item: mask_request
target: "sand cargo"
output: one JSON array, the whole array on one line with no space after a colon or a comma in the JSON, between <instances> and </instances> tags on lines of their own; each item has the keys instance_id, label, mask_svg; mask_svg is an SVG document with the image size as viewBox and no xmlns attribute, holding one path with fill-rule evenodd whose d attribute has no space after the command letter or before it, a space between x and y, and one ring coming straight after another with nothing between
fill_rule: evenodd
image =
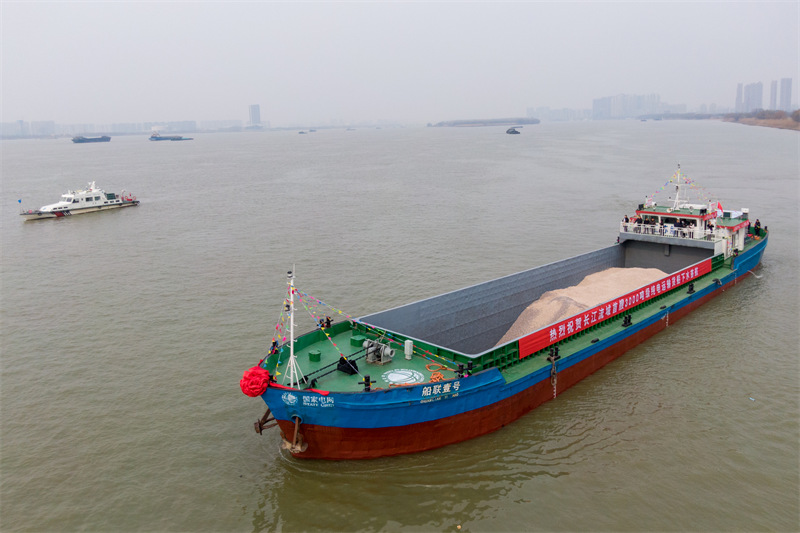
<instances>
[{"instance_id":1,"label":"sand cargo","mask_svg":"<svg viewBox=\"0 0 800 533\"><path fill-rule=\"evenodd\" d=\"M293 272L288 273L287 293L268 354L239 381L244 394L264 399L268 410L255 424L256 433L278 425L284 448L297 458L360 459L417 452L456 443L500 429L562 392L630 349L679 320L750 273L759 264L768 240L767 228L751 220L747 209L726 212L718 201L704 198L690 204L688 193L699 188L680 169L662 186L676 197L661 206L653 197L620 223L618 243L602 249L370 315L356 318L298 289ZM318 325L317 330L295 337L294 313L308 314Z\"/></svg>"}]
</instances>

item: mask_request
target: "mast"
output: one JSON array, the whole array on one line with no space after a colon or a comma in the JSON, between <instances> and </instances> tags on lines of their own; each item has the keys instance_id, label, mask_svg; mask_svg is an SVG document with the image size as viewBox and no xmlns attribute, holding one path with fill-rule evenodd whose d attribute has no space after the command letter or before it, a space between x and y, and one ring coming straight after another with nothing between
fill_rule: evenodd
<instances>
[{"instance_id":1,"label":"mast","mask_svg":"<svg viewBox=\"0 0 800 533\"><path fill-rule=\"evenodd\" d=\"M290 355L283 381L285 382L287 375L289 378L289 386L295 386L299 388L301 379L305 380L304 376L298 365L294 351L294 345L295 341L294 334L294 275L292 270L287 273L289 289L289 307L290 329L290 342L289 340Z\"/></svg>"},{"instance_id":2,"label":"mast","mask_svg":"<svg viewBox=\"0 0 800 533\"><path fill-rule=\"evenodd\" d=\"M294 275L292 270L287 273L289 287L290 299L290 360L295 360L294 347L294 283L293 285Z\"/></svg>"},{"instance_id":3,"label":"mast","mask_svg":"<svg viewBox=\"0 0 800 533\"><path fill-rule=\"evenodd\" d=\"M680 208L681 194L682 185L681 180L681 176L680 165L678 162L678 169L676 175L677 175L676 194L672 209L674 210Z\"/></svg>"}]
</instances>

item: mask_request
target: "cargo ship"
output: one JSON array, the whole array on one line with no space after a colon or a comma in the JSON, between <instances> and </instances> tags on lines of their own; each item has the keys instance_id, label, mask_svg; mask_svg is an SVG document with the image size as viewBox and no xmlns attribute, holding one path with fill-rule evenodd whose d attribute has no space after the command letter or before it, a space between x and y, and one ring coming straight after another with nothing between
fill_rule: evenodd
<instances>
[{"instance_id":1,"label":"cargo ship","mask_svg":"<svg viewBox=\"0 0 800 533\"><path fill-rule=\"evenodd\" d=\"M139 201L131 193L124 191L117 193L107 192L97 187L94 181L88 184L87 189L71 190L61 195L60 201L43 206L38 209L23 210L20 214L26 221L54 218L60 218L73 215L140 205Z\"/></svg>"},{"instance_id":2,"label":"cargo ship","mask_svg":"<svg viewBox=\"0 0 800 533\"><path fill-rule=\"evenodd\" d=\"M676 198L659 204L653 195L620 222L617 242L612 246L373 314L355 318L296 287L294 271L288 273L287 290L269 350L257 365L245 371L239 386L246 395L263 399L268 409L253 426L258 434L277 425L281 434L281 447L297 458L338 460L364 459L420 452L460 442L501 429L565 390L738 283L759 265L768 241L768 228L751 219L747 209L725 211L720 203L706 198L691 204L688 193L701 189L679 169L663 186ZM574 306L564 305L564 295L546 303L552 295L576 290L594 277L620 271L628 286L587 303L575 295ZM318 327L295 337L295 313L307 314ZM545 325L523 320L530 314L544 316ZM547 314L557 307L566 309L566 314Z\"/></svg>"},{"instance_id":3,"label":"cargo ship","mask_svg":"<svg viewBox=\"0 0 800 533\"><path fill-rule=\"evenodd\" d=\"M193 138L184 137L179 135L160 135L159 133L155 132L148 138L152 141L178 141L193 140Z\"/></svg>"},{"instance_id":4,"label":"cargo ship","mask_svg":"<svg viewBox=\"0 0 800 533\"><path fill-rule=\"evenodd\" d=\"M111 137L107 136L93 137L76 136L72 138L72 143L87 143L106 142L110 142Z\"/></svg>"}]
</instances>

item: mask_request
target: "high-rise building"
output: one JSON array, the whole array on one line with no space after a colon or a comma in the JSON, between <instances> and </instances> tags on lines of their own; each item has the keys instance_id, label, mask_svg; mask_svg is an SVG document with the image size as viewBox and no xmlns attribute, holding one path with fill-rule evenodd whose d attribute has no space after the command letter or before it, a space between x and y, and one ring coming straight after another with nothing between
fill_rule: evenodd
<instances>
[{"instance_id":1,"label":"high-rise building","mask_svg":"<svg viewBox=\"0 0 800 533\"><path fill-rule=\"evenodd\" d=\"M744 109L743 92L743 84L738 82L737 89L735 105L735 113L742 113Z\"/></svg>"},{"instance_id":2,"label":"high-rise building","mask_svg":"<svg viewBox=\"0 0 800 533\"><path fill-rule=\"evenodd\" d=\"M743 112L748 113L759 109L763 109L763 85L761 81L756 83L749 84L744 87L744 107Z\"/></svg>"},{"instance_id":3,"label":"high-rise building","mask_svg":"<svg viewBox=\"0 0 800 533\"><path fill-rule=\"evenodd\" d=\"M779 109L788 112L792 112L791 106L792 92L792 78L781 78L781 83L780 102Z\"/></svg>"},{"instance_id":4,"label":"high-rise building","mask_svg":"<svg viewBox=\"0 0 800 533\"><path fill-rule=\"evenodd\" d=\"M17 120L19 135L22 136L26 136L30 135L30 127L28 123L22 120Z\"/></svg>"},{"instance_id":5,"label":"high-rise building","mask_svg":"<svg viewBox=\"0 0 800 533\"><path fill-rule=\"evenodd\" d=\"M254 104L249 106L249 126L261 126L260 105Z\"/></svg>"},{"instance_id":6,"label":"high-rise building","mask_svg":"<svg viewBox=\"0 0 800 533\"><path fill-rule=\"evenodd\" d=\"M777 80L773 80L771 83L770 96L770 104L769 109L774 110L778 109L777 106Z\"/></svg>"}]
</instances>

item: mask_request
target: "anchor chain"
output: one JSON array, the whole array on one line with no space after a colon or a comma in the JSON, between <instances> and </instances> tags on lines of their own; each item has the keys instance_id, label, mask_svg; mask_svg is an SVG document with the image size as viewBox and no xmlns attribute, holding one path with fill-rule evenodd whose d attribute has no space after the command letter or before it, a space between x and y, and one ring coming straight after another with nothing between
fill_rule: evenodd
<instances>
[{"instance_id":1,"label":"anchor chain","mask_svg":"<svg viewBox=\"0 0 800 533\"><path fill-rule=\"evenodd\" d=\"M300 417L294 416L293 418L295 422L294 433L292 441L287 440L285 434L281 431L282 442L281 447L288 450L292 453L300 453L306 450L308 446L308 443L304 442L303 436L299 431L301 422Z\"/></svg>"},{"instance_id":2,"label":"anchor chain","mask_svg":"<svg viewBox=\"0 0 800 533\"><path fill-rule=\"evenodd\" d=\"M547 358L548 361L551 362L551 375L550 379L553 387L553 398L555 399L557 395L557 384L558 378L557 373L558 371L557 366L557 362L560 358L559 352L559 348L556 346L550 348L550 354Z\"/></svg>"},{"instance_id":3,"label":"anchor chain","mask_svg":"<svg viewBox=\"0 0 800 533\"><path fill-rule=\"evenodd\" d=\"M293 436L290 442L282 430L281 431L282 449L286 449L293 453L300 453L306 450L308 446L299 430L301 423L300 417L294 416L293 418L295 423ZM264 415L254 423L254 428L257 434L262 434L263 430L273 427L278 426L278 422L272 414L270 409L268 408Z\"/></svg>"}]
</instances>

